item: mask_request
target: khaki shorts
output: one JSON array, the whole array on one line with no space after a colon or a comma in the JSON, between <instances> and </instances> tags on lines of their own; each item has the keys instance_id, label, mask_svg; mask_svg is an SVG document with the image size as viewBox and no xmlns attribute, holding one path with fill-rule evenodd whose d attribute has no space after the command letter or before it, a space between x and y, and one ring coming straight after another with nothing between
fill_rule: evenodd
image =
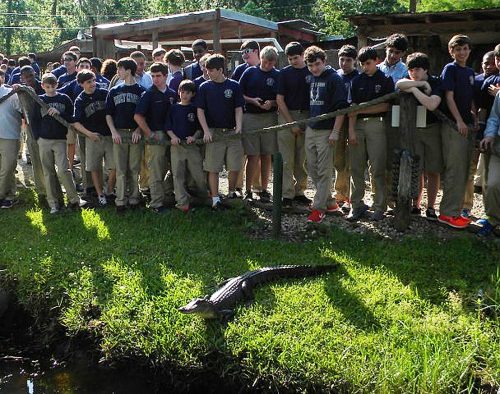
<instances>
[{"instance_id":1,"label":"khaki shorts","mask_svg":"<svg viewBox=\"0 0 500 394\"><path fill-rule=\"evenodd\" d=\"M261 134L244 134L249 131L277 125L277 114L273 112L274 113L263 113L259 114L247 113L243 114L243 136L242 140L243 144L244 152L247 156L270 155L277 152L277 137L276 132L269 132Z\"/></svg>"},{"instance_id":2,"label":"khaki shorts","mask_svg":"<svg viewBox=\"0 0 500 394\"><path fill-rule=\"evenodd\" d=\"M431 173L442 173L444 165L442 150L441 124L440 122L436 122L425 128L417 128L416 148L415 152L420 158L420 168Z\"/></svg>"},{"instance_id":3,"label":"khaki shorts","mask_svg":"<svg viewBox=\"0 0 500 394\"><path fill-rule=\"evenodd\" d=\"M240 171L242 165L243 149L241 139L238 138L230 139L223 138L231 134L231 132L224 132L214 129L210 129L213 135L215 141L205 145L205 149L204 170L208 172L217 173L222 172L225 163L227 171Z\"/></svg>"},{"instance_id":4,"label":"khaki shorts","mask_svg":"<svg viewBox=\"0 0 500 394\"><path fill-rule=\"evenodd\" d=\"M115 169L114 157L113 150L113 142L111 136L101 136L99 141L93 141L87 138L86 141L86 147L85 151L86 155L86 171L96 171L101 169L103 165L103 158L104 160L104 164L106 169Z\"/></svg>"},{"instance_id":5,"label":"khaki shorts","mask_svg":"<svg viewBox=\"0 0 500 394\"><path fill-rule=\"evenodd\" d=\"M66 136L67 144L76 144L76 134L77 132L72 128L68 128L68 131Z\"/></svg>"}]
</instances>

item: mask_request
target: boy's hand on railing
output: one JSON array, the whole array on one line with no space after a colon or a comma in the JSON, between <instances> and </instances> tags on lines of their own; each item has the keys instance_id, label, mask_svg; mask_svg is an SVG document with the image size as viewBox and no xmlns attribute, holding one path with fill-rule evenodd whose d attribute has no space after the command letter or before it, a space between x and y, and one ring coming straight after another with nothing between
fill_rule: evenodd
<instances>
[{"instance_id":1,"label":"boy's hand on railing","mask_svg":"<svg viewBox=\"0 0 500 394\"><path fill-rule=\"evenodd\" d=\"M212 133L209 131L205 131L204 133L203 140L205 143L209 143L212 142Z\"/></svg>"},{"instance_id":2,"label":"boy's hand on railing","mask_svg":"<svg viewBox=\"0 0 500 394\"><path fill-rule=\"evenodd\" d=\"M495 138L494 136L487 136L480 141L480 151L482 152L486 152L492 149Z\"/></svg>"},{"instance_id":3,"label":"boy's hand on railing","mask_svg":"<svg viewBox=\"0 0 500 394\"><path fill-rule=\"evenodd\" d=\"M468 127L463 121L459 120L458 122L457 120L457 128L460 134L465 137L467 136L468 128Z\"/></svg>"},{"instance_id":4,"label":"boy's hand on railing","mask_svg":"<svg viewBox=\"0 0 500 394\"><path fill-rule=\"evenodd\" d=\"M353 129L349 129L348 142L349 145L357 145L358 143L356 134L354 130Z\"/></svg>"},{"instance_id":5,"label":"boy's hand on railing","mask_svg":"<svg viewBox=\"0 0 500 394\"><path fill-rule=\"evenodd\" d=\"M60 115L60 112L55 108L51 108L53 107L49 108L47 112L48 114L48 115L52 116L56 115Z\"/></svg>"},{"instance_id":6,"label":"boy's hand on railing","mask_svg":"<svg viewBox=\"0 0 500 394\"><path fill-rule=\"evenodd\" d=\"M112 138L114 143L117 144L121 144L122 142L121 135L116 131L112 131Z\"/></svg>"},{"instance_id":7,"label":"boy's hand on railing","mask_svg":"<svg viewBox=\"0 0 500 394\"><path fill-rule=\"evenodd\" d=\"M139 142L142 137L141 132L141 131L138 127L132 134L132 143L135 144Z\"/></svg>"}]
</instances>

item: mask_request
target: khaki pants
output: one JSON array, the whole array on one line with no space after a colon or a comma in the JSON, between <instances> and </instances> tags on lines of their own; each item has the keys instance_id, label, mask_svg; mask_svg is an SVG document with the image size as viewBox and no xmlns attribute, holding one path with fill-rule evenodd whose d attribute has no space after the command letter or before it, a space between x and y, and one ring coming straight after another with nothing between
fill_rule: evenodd
<instances>
[{"instance_id":1,"label":"khaki pants","mask_svg":"<svg viewBox=\"0 0 500 394\"><path fill-rule=\"evenodd\" d=\"M282 154L283 162L283 188L282 190L283 198L293 199L297 195L304 195L304 192L307 187L307 174L305 166L305 135L303 131L300 135L294 134L291 129L277 131L278 150ZM298 120L307 119L309 115L308 111L290 111L293 120ZM288 122L280 114L277 119L280 124Z\"/></svg>"},{"instance_id":2,"label":"khaki pants","mask_svg":"<svg viewBox=\"0 0 500 394\"><path fill-rule=\"evenodd\" d=\"M159 208L163 206L165 197L165 193L164 184L167 171L166 162L167 158L166 155L167 147L164 145L147 145L146 149L148 153L148 162L147 160L149 186L151 198L150 205L153 208Z\"/></svg>"},{"instance_id":3,"label":"khaki pants","mask_svg":"<svg viewBox=\"0 0 500 394\"><path fill-rule=\"evenodd\" d=\"M16 191L15 171L17 164L17 159L20 143L19 139L4 139L0 138L0 200L4 199L11 200L15 199Z\"/></svg>"},{"instance_id":4,"label":"khaki pants","mask_svg":"<svg viewBox=\"0 0 500 394\"><path fill-rule=\"evenodd\" d=\"M208 197L207 191L206 178L203 168L203 163L200 148L196 145L179 145L171 147L171 157L174 187L176 201L179 206L189 205L190 199L190 195L187 190L186 186L188 181L188 174L192 181L193 191L197 197Z\"/></svg>"},{"instance_id":5,"label":"khaki pants","mask_svg":"<svg viewBox=\"0 0 500 394\"><path fill-rule=\"evenodd\" d=\"M86 159L87 161L86 152L86 137L82 135L78 134L77 138L78 140L79 151L80 160L80 164L82 180L82 185L85 192L88 188L93 187L93 183L91 175L91 172L86 170Z\"/></svg>"},{"instance_id":6,"label":"khaki pants","mask_svg":"<svg viewBox=\"0 0 500 394\"><path fill-rule=\"evenodd\" d=\"M328 143L328 138L332 130L314 130L307 126L305 134L305 148L308 172L316 188L316 191L312 205L313 209L324 211L331 205L335 203L335 199L332 196L331 192L332 182L332 178L334 174L333 162L334 156L334 147Z\"/></svg>"},{"instance_id":7,"label":"khaki pants","mask_svg":"<svg viewBox=\"0 0 500 394\"><path fill-rule=\"evenodd\" d=\"M485 205L485 209L488 220L493 226L500 226L500 137L496 136L496 152L490 155L489 159L488 168L487 186L483 193Z\"/></svg>"},{"instance_id":8,"label":"khaki pants","mask_svg":"<svg viewBox=\"0 0 500 394\"><path fill-rule=\"evenodd\" d=\"M353 180L351 197L352 205L354 209L361 207L364 203L363 200L365 192L365 174L368 160L370 163L370 172L372 181L375 191L373 201L373 209L378 210L385 211L387 207L386 202L387 191L386 186L386 138L385 123L382 118L376 117L369 118L358 118L356 124L357 145L350 145L349 150L352 180Z\"/></svg>"},{"instance_id":9,"label":"khaki pants","mask_svg":"<svg viewBox=\"0 0 500 394\"><path fill-rule=\"evenodd\" d=\"M479 149L474 147L472 152L471 159L466 187L463 204L463 208L466 209L472 210L473 206L474 198L474 188L475 182L474 182L476 174L478 171L478 166L480 154Z\"/></svg>"},{"instance_id":10,"label":"khaki pants","mask_svg":"<svg viewBox=\"0 0 500 394\"><path fill-rule=\"evenodd\" d=\"M54 186L57 182L56 175L65 190L70 203L75 203L79 202L79 197L76 191L75 185L69 165L67 154L67 140L56 140L39 138L38 142L41 160L47 193L47 200L51 208L59 208L59 195L58 190ZM56 171L54 173L54 167Z\"/></svg>"},{"instance_id":11,"label":"khaki pants","mask_svg":"<svg viewBox=\"0 0 500 394\"><path fill-rule=\"evenodd\" d=\"M335 144L334 167L336 171L335 187L336 201L350 201L350 188L351 190L349 152L347 144L348 130L347 120L344 123L338 139Z\"/></svg>"},{"instance_id":12,"label":"khaki pants","mask_svg":"<svg viewBox=\"0 0 500 394\"><path fill-rule=\"evenodd\" d=\"M463 203L473 149L472 136L465 137L459 134L457 130L445 123L442 124L442 139L444 164L443 181L443 196L440 205L440 214L447 216L456 216L460 215Z\"/></svg>"},{"instance_id":13,"label":"khaki pants","mask_svg":"<svg viewBox=\"0 0 500 394\"><path fill-rule=\"evenodd\" d=\"M25 130L26 134L26 144L28 151L31 160L34 178L35 187L37 194L45 196L47 195L44 179L44 175L40 155L38 142L33 138L30 126L26 126Z\"/></svg>"},{"instance_id":14,"label":"khaki pants","mask_svg":"<svg viewBox=\"0 0 500 394\"><path fill-rule=\"evenodd\" d=\"M143 144L140 143L136 144L122 143L122 144L113 144L114 159L116 168L116 192L117 196L115 202L116 206L125 206L128 202L131 204L138 204L140 195L139 191L138 180L143 149ZM121 133L131 133L118 130Z\"/></svg>"}]
</instances>

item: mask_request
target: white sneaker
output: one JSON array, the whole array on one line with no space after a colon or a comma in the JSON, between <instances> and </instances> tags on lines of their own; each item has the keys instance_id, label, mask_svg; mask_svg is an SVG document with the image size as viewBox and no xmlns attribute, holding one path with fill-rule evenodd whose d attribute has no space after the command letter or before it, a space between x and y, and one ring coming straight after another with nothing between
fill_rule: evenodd
<instances>
[{"instance_id":1,"label":"white sneaker","mask_svg":"<svg viewBox=\"0 0 500 394\"><path fill-rule=\"evenodd\" d=\"M78 204L80 208L85 206L89 203L87 201L80 198Z\"/></svg>"},{"instance_id":2,"label":"white sneaker","mask_svg":"<svg viewBox=\"0 0 500 394\"><path fill-rule=\"evenodd\" d=\"M56 207L52 207L50 210L50 214L55 214L59 212L59 209Z\"/></svg>"},{"instance_id":3,"label":"white sneaker","mask_svg":"<svg viewBox=\"0 0 500 394\"><path fill-rule=\"evenodd\" d=\"M107 201L105 195L102 195L98 196L98 202L100 206L105 206L107 205Z\"/></svg>"}]
</instances>

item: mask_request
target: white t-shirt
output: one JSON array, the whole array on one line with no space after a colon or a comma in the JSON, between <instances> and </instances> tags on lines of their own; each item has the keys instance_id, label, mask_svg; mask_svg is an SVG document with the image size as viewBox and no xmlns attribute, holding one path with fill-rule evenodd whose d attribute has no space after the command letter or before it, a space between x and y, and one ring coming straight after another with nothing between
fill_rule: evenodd
<instances>
[{"instance_id":1,"label":"white t-shirt","mask_svg":"<svg viewBox=\"0 0 500 394\"><path fill-rule=\"evenodd\" d=\"M5 101L0 104L0 138L5 139L19 139L21 131L21 114L22 112L18 97L15 93ZM12 88L2 85L0 88L0 98L11 92Z\"/></svg>"}]
</instances>

